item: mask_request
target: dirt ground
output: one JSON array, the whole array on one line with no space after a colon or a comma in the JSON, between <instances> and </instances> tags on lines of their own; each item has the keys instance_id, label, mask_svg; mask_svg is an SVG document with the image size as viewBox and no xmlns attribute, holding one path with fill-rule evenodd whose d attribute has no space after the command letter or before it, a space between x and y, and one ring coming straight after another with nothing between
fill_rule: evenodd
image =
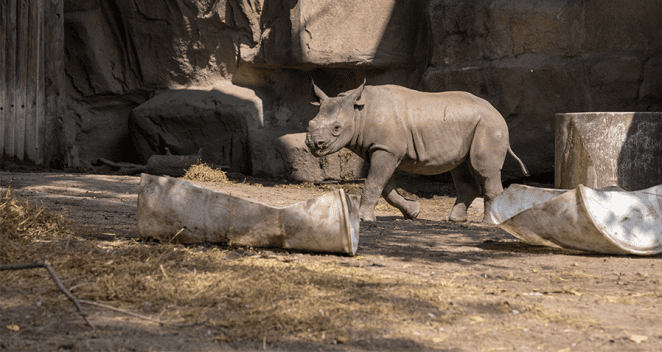
<instances>
[{"instance_id":1,"label":"dirt ground","mask_svg":"<svg viewBox=\"0 0 662 352\"><path fill-rule=\"evenodd\" d=\"M410 281L445 293L431 296L418 295L414 290L397 298L405 311L396 318L370 322L371 316L355 315L355 322L343 327L344 334L329 338L329 332L305 332L290 339L270 333L261 338L219 338L218 327L208 322L177 327L155 324L95 306L84 306L97 329L93 332L77 313L72 304L55 290L50 297L34 294L29 287L3 284L32 274L28 270L0 273L0 351L237 351L255 350L284 351L662 351L662 278L660 257L610 256L526 245L496 227L481 224L482 202L479 198L470 208L470 222L457 224L443 221L454 200L452 186L441 181L401 183L402 188L418 196L423 209L417 220L407 220L381 200L377 208L377 222L361 223L359 249L355 257L261 249L224 248L238 257L249 255L256 261L278 260L304 267L320 263L339 270L348 268L357 273L395 279L402 287L380 286L385 295L394 288L406 292ZM90 236L109 245L130 238L138 239L136 216L139 177L83 174L0 172L0 187L5 190L11 178L18 195L32 199L70 218ZM276 206L288 205L324 193L319 187L287 187L268 181L255 181L227 186L207 185L213 189ZM346 297L347 302L364 302L360 292L373 289L359 282L354 297ZM350 193L358 193L359 183L340 184ZM147 315L145 308L137 305L125 307ZM44 275L43 284L48 285L50 280ZM73 279L64 277L65 285Z\"/></svg>"}]
</instances>

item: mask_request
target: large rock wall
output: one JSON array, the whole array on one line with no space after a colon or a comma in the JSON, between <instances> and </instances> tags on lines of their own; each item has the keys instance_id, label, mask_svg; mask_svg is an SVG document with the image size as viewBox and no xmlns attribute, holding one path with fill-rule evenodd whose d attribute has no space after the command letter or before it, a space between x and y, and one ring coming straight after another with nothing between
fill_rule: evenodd
<instances>
[{"instance_id":1,"label":"large rock wall","mask_svg":"<svg viewBox=\"0 0 662 352\"><path fill-rule=\"evenodd\" d=\"M510 127L512 147L534 174L551 174L554 163L554 113L581 111L654 111L662 108L662 4L658 2L614 0L469 0L270 0L65 0L66 67L70 97L69 111L64 122L69 166L90 169L96 157L120 161L144 162L152 154L163 153L165 146L182 154L193 154L204 143L208 161L258 176L306 178L317 181L330 178L359 177L360 165L352 161L355 171L333 171L329 165L347 165L347 156L321 162L306 158L293 134L303 132L317 109L307 103L310 78L332 96L357 86L367 77L368 84L398 84L426 91L465 90L487 99L504 115ZM173 140L166 130L195 121L198 130L205 129L205 142L194 141L190 131ZM253 115L237 113L236 104L260 105L261 124L252 124ZM519 167L508 157L503 178L520 177ZM186 110L185 95L193 93L203 110ZM237 101L226 97L247 95L256 97ZM215 127L219 131L217 147L213 147ZM236 142L226 142L236 128Z\"/></svg>"},{"instance_id":2,"label":"large rock wall","mask_svg":"<svg viewBox=\"0 0 662 352\"><path fill-rule=\"evenodd\" d=\"M623 0L585 1L552 0L538 1L512 0L431 0L428 9L431 36L430 65L423 76L424 90L467 90L487 99L501 112L509 124L511 144L534 174L552 173L554 163L554 130L556 113L591 111L646 111L662 109L662 82L659 78L662 73L662 3L642 0L628 1ZM507 177L517 176L516 163L508 157L504 171Z\"/></svg>"}]
</instances>

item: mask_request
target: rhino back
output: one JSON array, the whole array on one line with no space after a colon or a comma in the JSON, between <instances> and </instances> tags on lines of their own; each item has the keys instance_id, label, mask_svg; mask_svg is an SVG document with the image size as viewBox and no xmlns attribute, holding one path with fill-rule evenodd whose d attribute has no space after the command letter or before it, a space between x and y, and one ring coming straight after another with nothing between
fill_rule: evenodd
<instances>
[{"instance_id":1,"label":"rhino back","mask_svg":"<svg viewBox=\"0 0 662 352\"><path fill-rule=\"evenodd\" d=\"M461 163L467 155L473 139L475 129L479 121L495 124L496 128L501 128L500 121L506 123L498 112L487 101L465 92L442 92L438 93L420 92L402 87L401 86L366 86L363 128L363 150L369 154L376 149L388 150L401 160L400 165L398 169L423 174L436 174L449 171Z\"/></svg>"}]
</instances>

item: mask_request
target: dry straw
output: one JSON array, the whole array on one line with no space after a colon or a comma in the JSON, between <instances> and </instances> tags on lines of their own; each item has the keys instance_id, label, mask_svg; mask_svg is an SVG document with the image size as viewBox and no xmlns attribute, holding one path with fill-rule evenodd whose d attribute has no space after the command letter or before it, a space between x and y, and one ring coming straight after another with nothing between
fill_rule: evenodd
<instances>
[{"instance_id":1,"label":"dry straw","mask_svg":"<svg viewBox=\"0 0 662 352\"><path fill-rule=\"evenodd\" d=\"M89 229L83 232L61 216L21 198L13 197L11 188L4 193L0 205L0 217L3 231L0 235L1 264L49 260L64 284L76 297L159 316L160 320L176 323L202 322L216 333L219 341L243 339L260 340L267 336L269 341L298 339L337 342L344 342L354 337L369 338L388 333L392 324L423 325L429 312L438 318L438 323L452 318L444 316L445 304L458 288L423 281L414 277L384 274L358 267L341 265L354 259L268 251L258 252L249 248L226 248L208 245L186 246L175 243L152 243L126 239L99 241ZM56 287L45 278L47 274L36 272L26 275L22 272L2 271L0 277L6 292L22 292L36 301L38 297L59 297Z\"/></svg>"}]
</instances>

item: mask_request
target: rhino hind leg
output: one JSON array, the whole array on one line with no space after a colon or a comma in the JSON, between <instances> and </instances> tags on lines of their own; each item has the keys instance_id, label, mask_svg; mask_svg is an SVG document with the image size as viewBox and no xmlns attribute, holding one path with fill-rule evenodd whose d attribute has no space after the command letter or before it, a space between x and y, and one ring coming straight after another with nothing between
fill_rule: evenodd
<instances>
[{"instance_id":1,"label":"rhino hind leg","mask_svg":"<svg viewBox=\"0 0 662 352\"><path fill-rule=\"evenodd\" d=\"M496 197L503 192L503 187L501 182L500 171L499 171L489 175L478 175L484 186L485 191L483 195L484 197L484 214L483 223L493 224L489 215L491 208L493 202Z\"/></svg>"},{"instance_id":2,"label":"rhino hind leg","mask_svg":"<svg viewBox=\"0 0 662 352\"><path fill-rule=\"evenodd\" d=\"M475 134L470 152L470 158L471 168L483 187L484 207L483 223L491 223L489 213L494 199L503 192L503 187L501 181L501 172L506 155L509 149L508 131L504 119L496 119L492 124L488 123L479 124Z\"/></svg>"},{"instance_id":3,"label":"rhino hind leg","mask_svg":"<svg viewBox=\"0 0 662 352\"><path fill-rule=\"evenodd\" d=\"M382 195L389 204L401 211L405 219L414 219L419 215L420 209L420 204L416 201L407 199L397 192L397 187L394 175L392 175L382 191Z\"/></svg>"},{"instance_id":4,"label":"rhino hind leg","mask_svg":"<svg viewBox=\"0 0 662 352\"><path fill-rule=\"evenodd\" d=\"M456 201L447 219L448 221L461 222L468 220L467 210L475 198L481 195L482 191L481 186L469 165L468 158L457 167L450 172L452 176L456 190L457 196Z\"/></svg>"}]
</instances>

